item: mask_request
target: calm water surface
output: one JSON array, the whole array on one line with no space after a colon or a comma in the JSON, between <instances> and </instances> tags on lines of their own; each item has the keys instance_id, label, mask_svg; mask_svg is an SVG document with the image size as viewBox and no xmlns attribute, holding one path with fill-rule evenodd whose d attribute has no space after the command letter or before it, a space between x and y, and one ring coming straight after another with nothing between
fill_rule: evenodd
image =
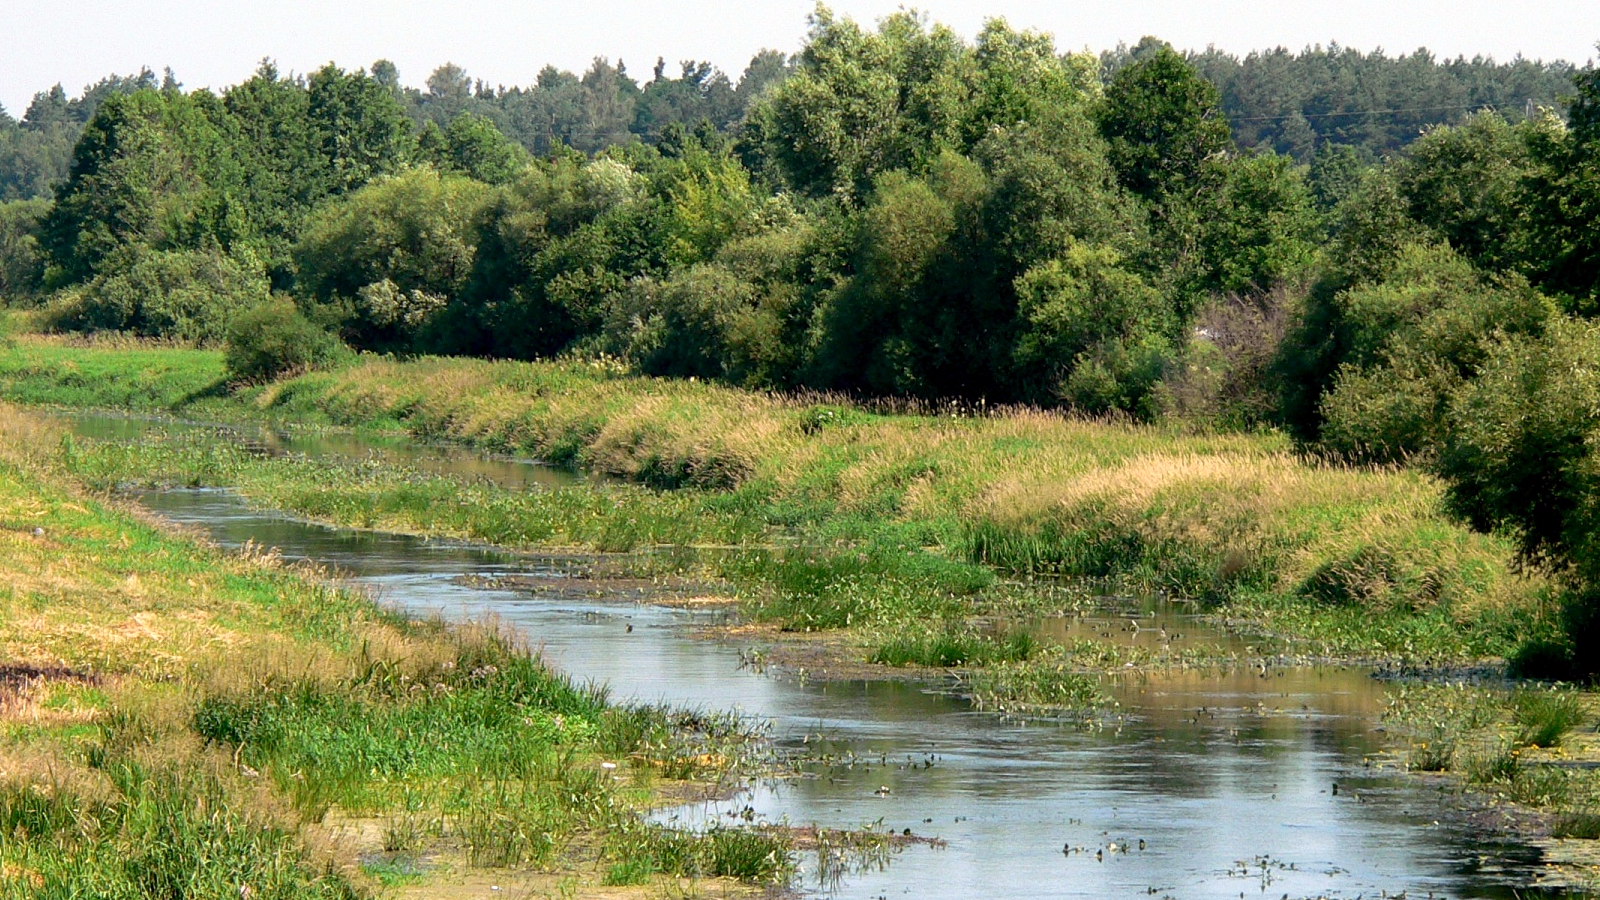
<instances>
[{"instance_id":1,"label":"calm water surface","mask_svg":"<svg viewBox=\"0 0 1600 900\"><path fill-rule=\"evenodd\" d=\"M171 519L204 527L222 544L258 543L278 547L287 556L337 566L377 589L386 602L414 613L464 617L493 614L524 632L560 668L580 678L608 682L616 696L742 712L770 723L780 745L826 753L838 763L812 763L800 778L758 787L728 802L676 810L665 817L692 824L738 816L748 807L765 820L848 828L870 823L944 839L944 848L908 847L883 867L825 884L807 869L805 888L839 898L1380 897L1503 898L1526 895L1539 866L1538 850L1452 826L1437 786L1366 766L1386 746L1378 718L1387 687L1360 669L1316 668L1220 675L1180 672L1113 681L1122 716L1103 729L1009 722L919 686L896 683L805 683L742 670L738 649L693 636L711 615L588 596L584 582L569 577L581 560L514 556L468 546L320 527L249 509L225 491L148 493L141 501ZM407 464L454 472L463 451L395 444L382 453L414 454ZM1204 626L1171 609L1149 610L1129 641L1151 641L1156 623L1202 636ZM1045 634L1128 633L1125 616L1045 623ZM457 576L529 575L534 586L514 592L464 587ZM506 472L509 484L535 490L548 480ZM367 447L344 437L337 451L284 450L362 455ZM459 470L466 478L487 477L476 456ZM120 419L130 440L155 425ZM107 437L105 427L79 417L84 429Z\"/></svg>"}]
</instances>

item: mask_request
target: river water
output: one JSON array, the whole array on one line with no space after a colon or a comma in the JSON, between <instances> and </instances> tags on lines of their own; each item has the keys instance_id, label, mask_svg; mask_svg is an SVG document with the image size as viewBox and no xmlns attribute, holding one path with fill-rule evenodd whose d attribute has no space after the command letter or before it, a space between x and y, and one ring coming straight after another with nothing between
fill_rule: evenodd
<instances>
[{"instance_id":1,"label":"river water","mask_svg":"<svg viewBox=\"0 0 1600 900\"><path fill-rule=\"evenodd\" d=\"M1382 897L1496 898L1546 896L1529 888L1541 866L1539 850L1453 823L1440 784L1368 764L1390 746L1379 719L1387 686L1359 668L1248 669L1225 675L1188 670L1110 681L1121 714L1100 728L1008 721L924 686L897 682L814 682L744 669L738 648L695 635L717 615L592 595L572 574L585 560L505 554L474 546L322 527L254 510L223 490L176 490L141 495L141 503L175 521L202 527L224 546L251 541L344 570L392 605L416 614L462 618L495 615L537 643L555 666L577 677L607 682L617 697L739 712L769 723L779 745L813 755L800 777L755 787L731 800L662 814L687 826L744 817L839 828L868 824L943 840L943 846L908 846L885 864L826 881L813 864L803 867L801 889L837 898ZM372 452L429 470L535 489L573 477L524 461L480 457L458 449L391 443L375 448L348 436L297 447L281 436L262 451L362 455ZM1066 636L1086 630L1149 641L1157 626L1205 635L1205 625L1173 607L1144 608L1140 631L1129 631L1129 612L1042 624L1040 633ZM72 416L67 421L84 435L135 440L150 430L182 425ZM488 590L461 583L460 576L520 576L518 591Z\"/></svg>"}]
</instances>

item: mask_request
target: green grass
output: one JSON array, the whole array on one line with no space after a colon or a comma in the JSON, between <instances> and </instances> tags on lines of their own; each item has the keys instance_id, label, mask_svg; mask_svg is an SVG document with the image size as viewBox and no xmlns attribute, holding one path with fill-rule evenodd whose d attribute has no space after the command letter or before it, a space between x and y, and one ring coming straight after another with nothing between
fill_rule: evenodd
<instances>
[{"instance_id":1,"label":"green grass","mask_svg":"<svg viewBox=\"0 0 1600 900\"><path fill-rule=\"evenodd\" d=\"M962 630L941 629L934 631L916 631L898 634L884 641L873 654L872 661L892 666L963 667L978 667L999 663L1025 662L1041 650L1040 642L1031 634L1021 631L998 637Z\"/></svg>"},{"instance_id":2,"label":"green grass","mask_svg":"<svg viewBox=\"0 0 1600 900\"><path fill-rule=\"evenodd\" d=\"M606 885L643 884L653 873L662 872L698 877L728 877L757 882L784 881L793 871L783 838L769 831L738 827L714 827L701 832L687 832L645 824L622 827L609 833L606 845L607 857L620 861L609 867L605 877Z\"/></svg>"},{"instance_id":3,"label":"green grass","mask_svg":"<svg viewBox=\"0 0 1600 900\"><path fill-rule=\"evenodd\" d=\"M1512 690L1458 683L1405 685L1393 694L1386 717L1393 730L1411 739L1405 762L1411 770L1449 774L1470 790L1545 815L1557 836L1591 837L1597 834L1594 810L1600 807L1600 773L1588 766L1569 766L1572 760L1592 761L1596 750L1590 745L1554 750L1575 726L1586 720L1581 693L1565 687L1523 687Z\"/></svg>"},{"instance_id":4,"label":"green grass","mask_svg":"<svg viewBox=\"0 0 1600 900\"><path fill-rule=\"evenodd\" d=\"M1559 746L1564 736L1584 720L1577 692L1567 689L1524 688L1514 692L1510 700L1513 721L1516 727L1515 744L1520 747L1549 748Z\"/></svg>"},{"instance_id":5,"label":"green grass","mask_svg":"<svg viewBox=\"0 0 1600 900\"><path fill-rule=\"evenodd\" d=\"M80 776L40 776L26 781L11 774L0 785L0 856L7 874L0 878L0 898L76 898L223 897L254 896L316 900L353 900L362 894L328 865L319 865L302 851L291 824L269 818L234 801L226 775L164 764L146 765L125 758L101 760L93 781Z\"/></svg>"},{"instance_id":6,"label":"green grass","mask_svg":"<svg viewBox=\"0 0 1600 900\"><path fill-rule=\"evenodd\" d=\"M230 393L214 353L116 346L88 347L24 335L0 360L0 396L22 402L407 432L586 468L622 481L522 497L396 471L344 471L334 480L314 464L207 459L203 449L138 450L86 478L159 477L235 486L257 502L344 524L457 534L509 545L627 549L658 544L779 548L749 563L751 611L795 630L856 628L984 610L993 600L993 572L1108 578L1120 587L1202 599L1222 615L1305 641L1309 652L1434 664L1502 657L1560 636L1559 590L1540 576L1513 571L1513 548L1504 538L1474 534L1445 515L1440 483L1416 471L1348 468L1298 459L1281 436L1189 433L1180 429L1076 421L1023 409L974 418L857 407L833 398L774 398L704 383L641 378L585 362L519 363L456 359L365 359L349 367Z\"/></svg>"},{"instance_id":7,"label":"green grass","mask_svg":"<svg viewBox=\"0 0 1600 900\"><path fill-rule=\"evenodd\" d=\"M965 675L962 691L980 708L1013 715L1043 715L1062 716L1089 721L1113 704L1097 677L1082 673L1060 655L1042 654L1031 662L999 662L972 670Z\"/></svg>"},{"instance_id":8,"label":"green grass","mask_svg":"<svg viewBox=\"0 0 1600 900\"><path fill-rule=\"evenodd\" d=\"M308 838L333 817L369 817L382 823L384 851L457 854L466 865L562 867L576 845L607 866L618 863L602 836L639 828L657 779L722 780L765 752L755 732L734 717L611 703L603 690L574 684L497 629L406 620L270 556L226 553L169 532L73 486L61 461L59 443L39 419L0 408L0 650L8 694L0 718L0 897L230 897L339 898L367 895L354 847ZM786 877L787 858L780 843L765 869L739 857L737 841L713 834L653 837L678 849L662 856L661 874L690 875L705 870L768 881Z\"/></svg>"}]
</instances>

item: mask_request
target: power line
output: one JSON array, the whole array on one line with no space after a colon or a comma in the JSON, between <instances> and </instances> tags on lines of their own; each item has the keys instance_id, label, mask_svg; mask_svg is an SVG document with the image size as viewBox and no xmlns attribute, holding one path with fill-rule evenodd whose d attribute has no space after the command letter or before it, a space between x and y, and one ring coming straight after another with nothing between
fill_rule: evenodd
<instances>
[{"instance_id":1,"label":"power line","mask_svg":"<svg viewBox=\"0 0 1600 900\"><path fill-rule=\"evenodd\" d=\"M1479 110L1501 111L1492 104L1465 104L1448 106L1349 111L1326 113L1309 113L1299 112L1274 116L1240 117L1228 116L1229 122L1260 122L1281 121L1295 118L1316 119L1410 113Z\"/></svg>"}]
</instances>

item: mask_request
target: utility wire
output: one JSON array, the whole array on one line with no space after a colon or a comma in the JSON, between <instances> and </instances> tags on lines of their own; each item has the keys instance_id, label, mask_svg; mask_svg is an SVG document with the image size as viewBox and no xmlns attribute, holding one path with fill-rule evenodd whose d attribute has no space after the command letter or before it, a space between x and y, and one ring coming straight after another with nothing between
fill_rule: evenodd
<instances>
[{"instance_id":1,"label":"utility wire","mask_svg":"<svg viewBox=\"0 0 1600 900\"><path fill-rule=\"evenodd\" d=\"M1258 122L1281 121L1295 118L1316 119L1376 115L1387 115L1409 113L1475 110L1489 110L1499 112L1500 109L1491 104L1467 104L1449 106L1346 111L1326 113L1294 113L1272 116L1240 117L1227 116L1229 122Z\"/></svg>"}]
</instances>

